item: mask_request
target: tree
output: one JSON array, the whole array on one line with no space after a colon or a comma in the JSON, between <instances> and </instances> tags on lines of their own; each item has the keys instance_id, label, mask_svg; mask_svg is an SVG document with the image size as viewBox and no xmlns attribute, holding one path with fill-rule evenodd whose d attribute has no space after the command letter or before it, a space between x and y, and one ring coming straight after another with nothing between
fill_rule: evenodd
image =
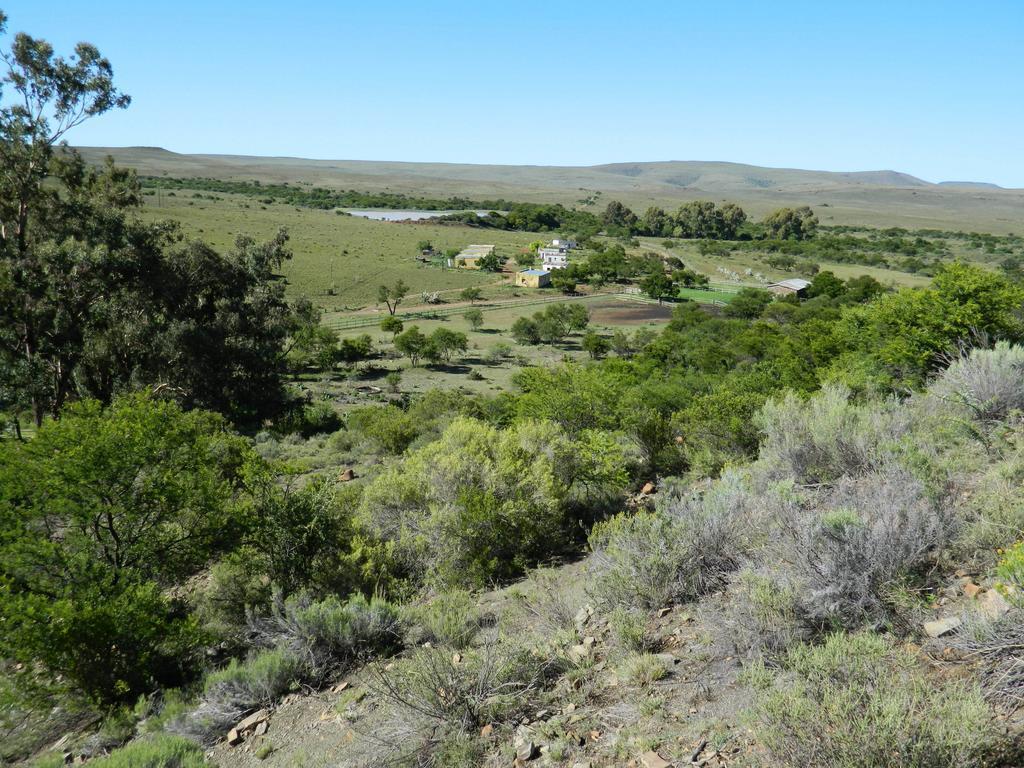
<instances>
[{"instance_id":1,"label":"tree","mask_svg":"<svg viewBox=\"0 0 1024 768\"><path fill-rule=\"evenodd\" d=\"M394 347L401 353L409 357L411 365L415 367L418 361L428 350L429 342L426 336L414 325L394 338Z\"/></svg>"},{"instance_id":2,"label":"tree","mask_svg":"<svg viewBox=\"0 0 1024 768\"><path fill-rule=\"evenodd\" d=\"M19 32L9 51L1 53L7 72L4 83L15 93L0 110L0 257L0 289L5 295L0 306L0 338L5 355L0 376L16 394L20 404L30 407L38 426L44 415L56 413L70 394L72 373L65 367L54 367L53 354L45 351L59 346L65 352L71 345L53 337L53 317L61 302L53 293L54 272L71 263L85 267L75 280L74 293L81 297L64 311L72 314L101 294L96 283L103 283L106 271L116 269L116 259L104 258L104 252L85 253L71 244L41 257L38 244L46 239L46 220L61 224L68 209L52 184L45 183L55 173L87 183L82 166L55 158L54 148L78 125L109 110L126 108L131 99L114 88L112 67L93 45L79 42L72 58L57 57L48 42ZM7 16L0 10L0 35L6 31ZM132 203L131 193L119 207Z\"/></svg>"},{"instance_id":3,"label":"tree","mask_svg":"<svg viewBox=\"0 0 1024 768\"><path fill-rule=\"evenodd\" d=\"M450 362L453 356L459 352L465 352L468 348L468 340L466 334L439 327L431 333L425 353L434 359L438 359Z\"/></svg>"},{"instance_id":4,"label":"tree","mask_svg":"<svg viewBox=\"0 0 1024 768\"><path fill-rule=\"evenodd\" d=\"M806 240L813 236L819 221L808 206L796 208L781 208L769 214L762 222L767 237L774 239L787 240Z\"/></svg>"},{"instance_id":5,"label":"tree","mask_svg":"<svg viewBox=\"0 0 1024 768\"><path fill-rule=\"evenodd\" d=\"M484 320L483 312L481 310L473 308L463 313L463 316L474 331L478 331L483 326Z\"/></svg>"},{"instance_id":6,"label":"tree","mask_svg":"<svg viewBox=\"0 0 1024 768\"><path fill-rule=\"evenodd\" d=\"M611 201L607 206L602 216L602 222L607 227L624 230L628 232L636 225L637 219L636 214L619 201Z\"/></svg>"},{"instance_id":7,"label":"tree","mask_svg":"<svg viewBox=\"0 0 1024 768\"><path fill-rule=\"evenodd\" d=\"M676 226L673 234L678 237L703 239L719 237L723 227L723 218L722 213L712 201L697 200L685 203L678 210L675 218Z\"/></svg>"},{"instance_id":8,"label":"tree","mask_svg":"<svg viewBox=\"0 0 1024 768\"><path fill-rule=\"evenodd\" d=\"M826 296L830 298L837 298L845 294L847 289L845 283L833 273L827 270L817 273L813 278L810 285L807 289L807 297L812 298L818 296Z\"/></svg>"},{"instance_id":9,"label":"tree","mask_svg":"<svg viewBox=\"0 0 1024 768\"><path fill-rule=\"evenodd\" d=\"M76 403L60 421L45 423L30 443L0 443L0 598L0 655L31 667L41 663L53 675L62 675L78 688L104 702L133 697L154 684L180 685L199 637L167 590L196 572L248 522L242 503L248 496L245 477L260 463L244 440L230 434L222 417L202 411L183 412L176 404L138 395L118 399L105 411L96 400Z\"/></svg>"},{"instance_id":10,"label":"tree","mask_svg":"<svg viewBox=\"0 0 1024 768\"><path fill-rule=\"evenodd\" d=\"M599 359L605 356L608 352L611 346L610 342L605 337L600 335L593 331L588 331L584 336L581 345L584 351L588 352L593 360Z\"/></svg>"},{"instance_id":11,"label":"tree","mask_svg":"<svg viewBox=\"0 0 1024 768\"><path fill-rule=\"evenodd\" d=\"M721 217L721 229L718 236L722 239L732 240L736 239L740 228L747 222L747 214L742 208L735 204L731 203L724 203L720 209Z\"/></svg>"},{"instance_id":12,"label":"tree","mask_svg":"<svg viewBox=\"0 0 1024 768\"><path fill-rule=\"evenodd\" d=\"M476 263L480 270L492 272L498 272L502 269L504 261L496 253L491 252L478 259Z\"/></svg>"},{"instance_id":13,"label":"tree","mask_svg":"<svg viewBox=\"0 0 1024 768\"><path fill-rule=\"evenodd\" d=\"M378 293L378 301L386 304L390 315L394 315L399 305L408 293L409 287L399 278L393 285L389 286L383 285L379 286Z\"/></svg>"},{"instance_id":14,"label":"tree","mask_svg":"<svg viewBox=\"0 0 1024 768\"><path fill-rule=\"evenodd\" d=\"M469 301L471 305L481 298L482 292L480 288L475 286L471 286L463 289L460 293L460 298L465 301Z\"/></svg>"},{"instance_id":15,"label":"tree","mask_svg":"<svg viewBox=\"0 0 1024 768\"><path fill-rule=\"evenodd\" d=\"M516 342L522 345L535 345L540 343L541 339L540 330L537 323L534 319L527 317L518 317L511 327L511 333Z\"/></svg>"},{"instance_id":16,"label":"tree","mask_svg":"<svg viewBox=\"0 0 1024 768\"><path fill-rule=\"evenodd\" d=\"M564 294L575 294L577 287L577 282L568 270L557 270L552 277L552 287Z\"/></svg>"},{"instance_id":17,"label":"tree","mask_svg":"<svg viewBox=\"0 0 1024 768\"><path fill-rule=\"evenodd\" d=\"M641 282L640 285L641 289L650 297L658 300L659 304L662 304L664 298L674 295L677 290L677 287L672 279L660 268L652 270Z\"/></svg>"},{"instance_id":18,"label":"tree","mask_svg":"<svg viewBox=\"0 0 1024 768\"><path fill-rule=\"evenodd\" d=\"M683 268L673 272L672 279L677 283L685 287L691 287L704 288L708 286L710 281L706 275L689 269Z\"/></svg>"},{"instance_id":19,"label":"tree","mask_svg":"<svg viewBox=\"0 0 1024 768\"><path fill-rule=\"evenodd\" d=\"M759 317L766 307L771 304L774 298L770 292L756 288L743 288L725 307L723 311L725 315L736 318L751 319Z\"/></svg>"},{"instance_id":20,"label":"tree","mask_svg":"<svg viewBox=\"0 0 1024 768\"><path fill-rule=\"evenodd\" d=\"M91 45L79 44L71 61L56 57L48 43L20 33L5 58L8 83L18 97L0 110L0 348L0 390L16 409L30 408L37 425L47 416L58 418L65 404L77 398L94 398L108 404L117 392L144 385L175 396L186 406L213 408L248 426L280 413L287 401L282 379L288 368L285 341L296 328L279 275L281 263L290 256L284 231L265 245L239 237L232 252L222 255L206 245L185 240L174 225L142 223L134 214L142 200L136 173L107 164L91 169L73 149L55 146L80 122L130 102L113 87L110 64Z\"/></svg>"},{"instance_id":21,"label":"tree","mask_svg":"<svg viewBox=\"0 0 1024 768\"><path fill-rule=\"evenodd\" d=\"M0 157L4 170L0 180L0 220L0 240L14 250L18 259L26 258L30 248L30 229L40 198L48 196L42 185L50 170L53 149L67 133L87 120L113 109L126 109L132 100L114 87L112 66L91 43L79 43L72 58L55 57L51 44L21 32L16 36L10 51L1 54L8 71L5 81L17 96L0 110ZM6 31L7 16L0 10L0 35Z\"/></svg>"},{"instance_id":22,"label":"tree","mask_svg":"<svg viewBox=\"0 0 1024 768\"><path fill-rule=\"evenodd\" d=\"M383 332L391 333L393 340L398 334L402 332L404 325L403 321L393 314L391 314L381 319L380 327Z\"/></svg>"},{"instance_id":23,"label":"tree","mask_svg":"<svg viewBox=\"0 0 1024 768\"><path fill-rule=\"evenodd\" d=\"M640 219L637 229L643 234L654 237L658 237L671 234L673 228L671 218L662 208L653 206L648 208Z\"/></svg>"}]
</instances>

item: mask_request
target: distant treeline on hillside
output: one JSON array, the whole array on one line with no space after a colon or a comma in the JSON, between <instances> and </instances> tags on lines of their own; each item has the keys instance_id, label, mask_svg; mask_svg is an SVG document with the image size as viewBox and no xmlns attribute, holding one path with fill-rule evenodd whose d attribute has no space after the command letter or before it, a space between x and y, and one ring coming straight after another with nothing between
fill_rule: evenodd
<instances>
[{"instance_id":1,"label":"distant treeline on hillside","mask_svg":"<svg viewBox=\"0 0 1024 768\"><path fill-rule=\"evenodd\" d=\"M287 183L265 184L258 181L231 181L208 178L141 177L140 181L144 187L178 190L192 190L236 194L262 199L266 204L275 202L320 209L347 208L367 208L433 210L460 210L469 209L508 210L514 203L501 199L476 200L459 196L444 198L421 197L389 192L361 192L354 190L335 190L319 187L306 187Z\"/></svg>"}]
</instances>

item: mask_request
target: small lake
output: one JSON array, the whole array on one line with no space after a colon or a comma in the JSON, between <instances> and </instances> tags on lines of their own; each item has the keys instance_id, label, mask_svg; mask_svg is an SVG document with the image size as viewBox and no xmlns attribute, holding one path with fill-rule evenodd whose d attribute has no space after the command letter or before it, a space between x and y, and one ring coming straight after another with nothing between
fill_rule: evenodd
<instances>
[{"instance_id":1,"label":"small lake","mask_svg":"<svg viewBox=\"0 0 1024 768\"><path fill-rule=\"evenodd\" d=\"M422 220L454 213L460 213L464 211L442 210L435 211L423 210L404 210L384 209L378 210L364 209L360 210L354 209L345 209L345 212L355 216L376 220L387 221ZM474 212L479 216L485 216L489 211L479 210Z\"/></svg>"}]
</instances>

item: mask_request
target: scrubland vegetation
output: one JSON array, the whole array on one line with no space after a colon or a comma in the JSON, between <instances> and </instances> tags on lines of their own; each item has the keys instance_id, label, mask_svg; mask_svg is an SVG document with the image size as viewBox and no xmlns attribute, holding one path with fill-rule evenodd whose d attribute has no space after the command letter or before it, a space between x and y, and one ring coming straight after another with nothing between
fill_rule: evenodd
<instances>
[{"instance_id":1,"label":"scrubland vegetation","mask_svg":"<svg viewBox=\"0 0 1024 768\"><path fill-rule=\"evenodd\" d=\"M281 284L287 235L221 250L139 214L140 183L131 170L89 167L54 142L83 118L128 105L98 52L86 45L70 63L33 38L16 37L5 87L27 95L29 107L4 107L1 137L9 171L0 184L0 537L0 762L54 765L82 756L99 766L297 765L578 765L1013 766L1022 760L1024 569L1024 288L1017 270L964 263L943 248L958 235L914 235L914 254L928 253L928 285L902 289L818 269L804 297L777 297L750 285L719 308L672 300L661 328L598 332L584 304L555 300L507 323L514 342L491 346L495 366L542 346L569 356L542 366L523 360L496 394L441 387L415 395L402 390L407 372L455 367L495 315L466 317L470 332L413 324L398 309L415 288L401 276L373 282L385 312L379 331L339 334L322 323L321 306ZM653 210L640 217L614 202L593 226L585 256L567 279L591 285L639 279L651 299L675 298L663 286L701 283L671 252L633 253L632 236L691 239L801 255L897 253L912 233L821 233L809 209L785 209L754 225L737 206L693 203L672 216ZM318 398L312 384L359 377L383 360L393 365L369 399ZM559 231L583 219L509 204L502 228ZM281 186L259 188L268 199L317 208L361 198ZM252 196L256 187L207 183L202 190ZM474 203L375 197L373 205ZM1017 241L973 238L1015 252ZM481 295L471 289L461 297L474 312Z\"/></svg>"}]
</instances>

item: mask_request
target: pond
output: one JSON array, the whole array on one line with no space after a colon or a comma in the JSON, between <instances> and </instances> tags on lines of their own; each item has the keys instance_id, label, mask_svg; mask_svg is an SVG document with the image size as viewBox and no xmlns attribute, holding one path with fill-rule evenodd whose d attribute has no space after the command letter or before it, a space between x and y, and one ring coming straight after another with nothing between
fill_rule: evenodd
<instances>
[{"instance_id":1,"label":"pond","mask_svg":"<svg viewBox=\"0 0 1024 768\"><path fill-rule=\"evenodd\" d=\"M422 220L454 213L459 213L463 211L443 210L396 210L346 209L345 212L355 216L376 220L387 221ZM479 216L487 215L488 211L479 210L474 212Z\"/></svg>"}]
</instances>

